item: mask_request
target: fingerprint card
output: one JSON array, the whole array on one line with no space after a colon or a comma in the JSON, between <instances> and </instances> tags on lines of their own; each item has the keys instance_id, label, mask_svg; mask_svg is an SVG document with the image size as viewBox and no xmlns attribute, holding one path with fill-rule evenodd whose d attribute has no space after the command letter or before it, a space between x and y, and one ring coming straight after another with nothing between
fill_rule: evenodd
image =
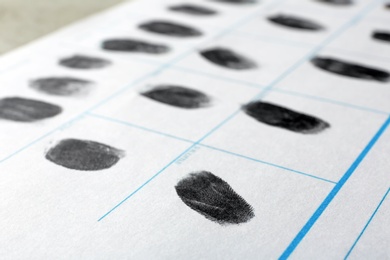
<instances>
[{"instance_id":1,"label":"fingerprint card","mask_svg":"<svg viewBox=\"0 0 390 260\"><path fill-rule=\"evenodd\" d=\"M75 23L0 58L0 229L0 259L385 259L390 258L388 227L389 201L390 97L390 2L379 0L188 0L131 0Z\"/></svg>"}]
</instances>

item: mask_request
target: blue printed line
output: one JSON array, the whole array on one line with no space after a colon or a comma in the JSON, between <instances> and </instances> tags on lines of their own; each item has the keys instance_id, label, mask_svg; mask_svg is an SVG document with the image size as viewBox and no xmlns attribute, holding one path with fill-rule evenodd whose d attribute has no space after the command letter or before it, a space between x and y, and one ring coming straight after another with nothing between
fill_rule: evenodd
<instances>
[{"instance_id":1,"label":"blue printed line","mask_svg":"<svg viewBox=\"0 0 390 260\"><path fill-rule=\"evenodd\" d=\"M390 61L390 57L383 57L378 55L365 53L361 51L356 51L346 50L342 48L338 47L329 47L331 48L327 48L332 51L346 54L355 56L359 56L363 58L372 60L376 61L389 63ZM381 43L378 39L378 42L376 43L381 44L387 45L389 44L385 42Z\"/></svg>"},{"instance_id":2,"label":"blue printed line","mask_svg":"<svg viewBox=\"0 0 390 260\"><path fill-rule=\"evenodd\" d=\"M381 136L386 129L390 123L390 116L380 128L378 131L363 150L356 159L347 171L321 204L303 227L296 236L290 244L282 254L279 259L283 260L288 258L307 234L325 210L335 197L351 176L359 165L363 160Z\"/></svg>"},{"instance_id":3,"label":"blue printed line","mask_svg":"<svg viewBox=\"0 0 390 260\"><path fill-rule=\"evenodd\" d=\"M232 152L226 150L203 144L199 144L199 146L205 147L210 149L218 151L232 155L260 163L271 166L298 174L302 175L316 179L330 183L334 184L338 184L336 182L326 179L313 175L305 173L300 171L294 170L290 168L282 166L272 163L250 157Z\"/></svg>"},{"instance_id":4,"label":"blue printed line","mask_svg":"<svg viewBox=\"0 0 390 260\"><path fill-rule=\"evenodd\" d=\"M12 64L7 66L0 69L0 74L2 74L13 70L25 65L26 64L30 62L30 59L22 59L24 60L19 60L16 62Z\"/></svg>"},{"instance_id":5,"label":"blue printed line","mask_svg":"<svg viewBox=\"0 0 390 260\"><path fill-rule=\"evenodd\" d=\"M314 100L317 100L321 102L329 103L351 108L355 109L374 113L378 114L389 115L390 113L390 112L382 111L383 110L372 109L367 107L359 106L343 102L325 98L315 96L302 93L279 88L275 88L270 91L277 92L278 92L293 96L301 97Z\"/></svg>"},{"instance_id":6,"label":"blue printed line","mask_svg":"<svg viewBox=\"0 0 390 260\"><path fill-rule=\"evenodd\" d=\"M348 252L345 257L344 260L346 260L349 256L353 250L360 239L370 223L378 211L382 204L386 198L390 191L390 188L389 188L383 197L373 213L366 224L361 232L357 238Z\"/></svg>"},{"instance_id":7,"label":"blue printed line","mask_svg":"<svg viewBox=\"0 0 390 260\"><path fill-rule=\"evenodd\" d=\"M192 145L185 150L185 151L180 154L165 166L154 175L150 178L143 184L126 197L110 210L101 217L98 220L98 222L102 221L105 218L119 207L135 194L143 188L149 183L162 173L166 169L174 163L181 157L189 151L196 146L196 144L192 144Z\"/></svg>"},{"instance_id":8,"label":"blue printed line","mask_svg":"<svg viewBox=\"0 0 390 260\"><path fill-rule=\"evenodd\" d=\"M49 132L42 136L34 140L33 141L17 150L5 157L0 160L0 163L2 163L6 161L14 156L19 153L35 144L40 141L49 136L55 132L70 124L72 124L76 121L80 120L83 116L84 115L80 115L70 120Z\"/></svg>"},{"instance_id":9,"label":"blue printed line","mask_svg":"<svg viewBox=\"0 0 390 260\"><path fill-rule=\"evenodd\" d=\"M186 139L152 129L135 124L116 119L96 114L97 113L89 113L86 115L93 117L111 122L139 129L177 140L199 145L199 146L218 151L224 153L242 158L274 167L288 171L298 174L313 178L334 184L336 184L336 182L326 179L310 174L299 171L286 167L276 164L257 159L225 150L208 145L200 143L195 143L197 142L187 139Z\"/></svg>"},{"instance_id":10,"label":"blue printed line","mask_svg":"<svg viewBox=\"0 0 390 260\"><path fill-rule=\"evenodd\" d=\"M250 82L232 78L222 76L197 70L188 68L181 66L177 65L173 65L171 68L171 69L181 71L188 72L188 73L200 75L208 78L215 79L228 82L230 83L234 82L247 87L261 89L261 88L265 88L265 86L258 84Z\"/></svg>"},{"instance_id":11,"label":"blue printed line","mask_svg":"<svg viewBox=\"0 0 390 260\"><path fill-rule=\"evenodd\" d=\"M87 113L87 115L93 117L108 121L124 125L139 129L157 134L171 138L186 142L193 144L195 142L191 140L179 137L165 133L145 127L120 120L114 118L108 117L94 113Z\"/></svg>"},{"instance_id":12,"label":"blue printed line","mask_svg":"<svg viewBox=\"0 0 390 260\"><path fill-rule=\"evenodd\" d=\"M302 49L307 49L315 47L317 45L314 43L309 43L297 41L288 40L281 37L275 36L271 36L264 34L256 34L243 31L236 31L235 30L234 35L244 38L258 39L258 40L287 46Z\"/></svg>"}]
</instances>

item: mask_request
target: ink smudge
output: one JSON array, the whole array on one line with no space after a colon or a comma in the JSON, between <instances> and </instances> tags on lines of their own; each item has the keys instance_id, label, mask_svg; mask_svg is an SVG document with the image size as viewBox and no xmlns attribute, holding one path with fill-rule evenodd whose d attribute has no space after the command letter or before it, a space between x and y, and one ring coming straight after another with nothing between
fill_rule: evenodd
<instances>
[{"instance_id":1,"label":"ink smudge","mask_svg":"<svg viewBox=\"0 0 390 260\"><path fill-rule=\"evenodd\" d=\"M209 0L211 1L224 3L235 4L253 4L257 3L257 0Z\"/></svg>"},{"instance_id":2,"label":"ink smudge","mask_svg":"<svg viewBox=\"0 0 390 260\"><path fill-rule=\"evenodd\" d=\"M275 15L267 18L269 21L278 25L279 25L296 29L304 30L317 31L323 30L324 28L323 26L313 21L293 16L280 14L279 15Z\"/></svg>"},{"instance_id":3,"label":"ink smudge","mask_svg":"<svg viewBox=\"0 0 390 260\"><path fill-rule=\"evenodd\" d=\"M45 158L50 161L58 165L71 169L85 171L94 171L107 169L116 164L119 160L125 156L125 152L110 146L100 143L92 141L75 139L63 139L58 143L47 151Z\"/></svg>"},{"instance_id":4,"label":"ink smudge","mask_svg":"<svg viewBox=\"0 0 390 260\"><path fill-rule=\"evenodd\" d=\"M218 48L214 48L201 51L201 55L205 58L213 63L218 65L224 67L236 70L242 70L253 69L257 67L256 63L253 61L231 50L224 48L216 47Z\"/></svg>"},{"instance_id":5,"label":"ink smudge","mask_svg":"<svg viewBox=\"0 0 390 260\"><path fill-rule=\"evenodd\" d=\"M351 0L317 0L317 1L330 4L342 6L348 5L352 5L353 3L353 1Z\"/></svg>"},{"instance_id":6,"label":"ink smudge","mask_svg":"<svg viewBox=\"0 0 390 260\"><path fill-rule=\"evenodd\" d=\"M388 42L390 42L390 32L382 31L375 31L374 33L373 31L372 37L377 40Z\"/></svg>"},{"instance_id":7,"label":"ink smudge","mask_svg":"<svg viewBox=\"0 0 390 260\"><path fill-rule=\"evenodd\" d=\"M177 12L180 12L192 15L199 16L209 16L214 15L217 13L216 11L209 8L203 7L198 5L188 4L179 4L181 5L177 5L169 7L169 10Z\"/></svg>"},{"instance_id":8,"label":"ink smudge","mask_svg":"<svg viewBox=\"0 0 390 260\"><path fill-rule=\"evenodd\" d=\"M373 80L381 82L387 82L390 80L390 76L389 72L382 70L374 68L367 67L359 64L356 64L328 57L316 57L311 60L312 64L319 68L329 72L349 77L362 79Z\"/></svg>"},{"instance_id":9,"label":"ink smudge","mask_svg":"<svg viewBox=\"0 0 390 260\"><path fill-rule=\"evenodd\" d=\"M62 108L56 105L36 100L22 98L16 97L6 98L0 99L0 119L2 119L19 122L32 122L48 118L54 117L62 112Z\"/></svg>"},{"instance_id":10,"label":"ink smudge","mask_svg":"<svg viewBox=\"0 0 390 260\"><path fill-rule=\"evenodd\" d=\"M89 91L91 86L92 86L92 82L90 81L69 77L50 77L46 78L42 78L34 80L30 82L30 87L36 90L50 95L65 96L74 96L83 94Z\"/></svg>"},{"instance_id":11,"label":"ink smudge","mask_svg":"<svg viewBox=\"0 0 390 260\"><path fill-rule=\"evenodd\" d=\"M211 221L216 222L222 225L235 224L239 224L247 222L255 216L252 206L247 203L241 196L237 194L229 184L220 178L209 172L205 171L191 173L191 174L177 183L175 187L178 196L188 207L202 215Z\"/></svg>"},{"instance_id":12,"label":"ink smudge","mask_svg":"<svg viewBox=\"0 0 390 260\"><path fill-rule=\"evenodd\" d=\"M144 23L140 25L139 26L140 29L150 32L160 34L177 37L183 38L192 37L197 37L202 35L202 33L198 30L194 28L188 26L175 23L167 21L155 20L157 21L152 21Z\"/></svg>"},{"instance_id":13,"label":"ink smudge","mask_svg":"<svg viewBox=\"0 0 390 260\"><path fill-rule=\"evenodd\" d=\"M168 85L160 85L148 91L140 94L158 102L173 106L182 108L189 109L201 108L209 106L211 102L211 98L205 94L199 91L185 87Z\"/></svg>"},{"instance_id":14,"label":"ink smudge","mask_svg":"<svg viewBox=\"0 0 390 260\"><path fill-rule=\"evenodd\" d=\"M269 103L258 101L254 101L256 102L251 102L243 107L244 112L256 120L265 124L273 126L278 127L291 131L303 134L316 134L321 132L330 127L330 124L318 118L298 112L282 107Z\"/></svg>"},{"instance_id":15,"label":"ink smudge","mask_svg":"<svg viewBox=\"0 0 390 260\"><path fill-rule=\"evenodd\" d=\"M74 55L74 56L62 59L59 62L60 65L70 68L79 69L97 69L106 67L110 65L111 63L110 61L103 59L94 57L90 57L82 55Z\"/></svg>"},{"instance_id":16,"label":"ink smudge","mask_svg":"<svg viewBox=\"0 0 390 260\"><path fill-rule=\"evenodd\" d=\"M163 54L169 52L170 48L168 46L161 44L151 43L143 41L131 39L110 39L112 40L107 40L103 42L102 48L106 50L114 51L127 52L134 52L152 54Z\"/></svg>"}]
</instances>

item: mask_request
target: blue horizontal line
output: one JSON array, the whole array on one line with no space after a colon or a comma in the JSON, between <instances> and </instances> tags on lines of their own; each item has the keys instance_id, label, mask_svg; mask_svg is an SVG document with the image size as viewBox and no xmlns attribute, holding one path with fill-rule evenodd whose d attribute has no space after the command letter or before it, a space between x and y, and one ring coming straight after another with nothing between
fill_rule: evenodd
<instances>
[{"instance_id":1,"label":"blue horizontal line","mask_svg":"<svg viewBox=\"0 0 390 260\"><path fill-rule=\"evenodd\" d=\"M316 100L327 103L329 103L352 108L369 112L380 114L389 115L390 113L385 111L373 109L367 107L359 106L339 101L334 100L306 94L288 90L280 88L275 88L270 91L277 92L278 92L294 96L297 96L306 98Z\"/></svg>"},{"instance_id":2,"label":"blue horizontal line","mask_svg":"<svg viewBox=\"0 0 390 260\"><path fill-rule=\"evenodd\" d=\"M171 68L171 69L183 71L190 73L195 74L201 75L206 77L224 81L229 82L234 82L243 85L253 88L257 88L257 89L261 88L265 88L265 86L258 84L246 81L236 79L227 77L221 76L215 74L204 72L198 70L192 69L177 65L173 65Z\"/></svg>"},{"instance_id":3,"label":"blue horizontal line","mask_svg":"<svg viewBox=\"0 0 390 260\"><path fill-rule=\"evenodd\" d=\"M207 148L222 152L228 154L243 158L249 160L264 164L292 172L302 175L320 180L334 184L336 184L336 182L329 180L313 175L309 174L286 167L268 162L243 155L232 152L222 149L218 148L208 145L200 143L172 135L141 126L112 118L92 113L88 113L87 115L97 118L115 123L121 124L127 126L136 128L164 136L182 141L198 145Z\"/></svg>"},{"instance_id":4,"label":"blue horizontal line","mask_svg":"<svg viewBox=\"0 0 390 260\"><path fill-rule=\"evenodd\" d=\"M26 145L22 147L5 157L0 160L0 163L2 163L6 161L11 158L17 154L30 147L36 143L40 141L49 136L55 132L70 124L74 123L75 121L80 120L83 116L84 115L79 115L71 120L59 126L36 139L32 141Z\"/></svg>"},{"instance_id":5,"label":"blue horizontal line","mask_svg":"<svg viewBox=\"0 0 390 260\"><path fill-rule=\"evenodd\" d=\"M146 131L158 134L164 136L169 137L175 139L193 144L196 141L193 141L183 138L172 135L158 131L138 125L134 124L124 121L113 118L100 115L99 115L95 113L87 113L87 115L97 118L116 123L132 127L140 129Z\"/></svg>"},{"instance_id":6,"label":"blue horizontal line","mask_svg":"<svg viewBox=\"0 0 390 260\"><path fill-rule=\"evenodd\" d=\"M307 43L303 42L287 40L283 38L275 36L271 36L259 34L256 34L237 30L239 31L234 32L234 34L240 37L258 39L261 41L276 43L276 44L288 46L302 49L312 48L316 46L316 44Z\"/></svg>"},{"instance_id":7,"label":"blue horizontal line","mask_svg":"<svg viewBox=\"0 0 390 260\"><path fill-rule=\"evenodd\" d=\"M328 182L333 184L337 184L336 182L319 177L299 171L289 168L275 164L261 160L250 157L232 152L226 150L203 144L198 144L201 146L205 147L225 153L239 157L249 160L261 163L267 165L272 166L278 168L296 173L302 175L313 178L323 181Z\"/></svg>"}]
</instances>

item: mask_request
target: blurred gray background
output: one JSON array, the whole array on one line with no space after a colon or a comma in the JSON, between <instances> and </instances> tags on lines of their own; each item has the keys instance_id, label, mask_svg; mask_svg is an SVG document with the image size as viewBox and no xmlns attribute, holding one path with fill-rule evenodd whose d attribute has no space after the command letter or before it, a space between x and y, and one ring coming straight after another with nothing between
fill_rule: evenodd
<instances>
[{"instance_id":1,"label":"blurred gray background","mask_svg":"<svg viewBox=\"0 0 390 260\"><path fill-rule=\"evenodd\" d=\"M4 53L39 37L49 33L65 25L102 10L119 3L124 0L0 0L0 54Z\"/></svg>"}]
</instances>

